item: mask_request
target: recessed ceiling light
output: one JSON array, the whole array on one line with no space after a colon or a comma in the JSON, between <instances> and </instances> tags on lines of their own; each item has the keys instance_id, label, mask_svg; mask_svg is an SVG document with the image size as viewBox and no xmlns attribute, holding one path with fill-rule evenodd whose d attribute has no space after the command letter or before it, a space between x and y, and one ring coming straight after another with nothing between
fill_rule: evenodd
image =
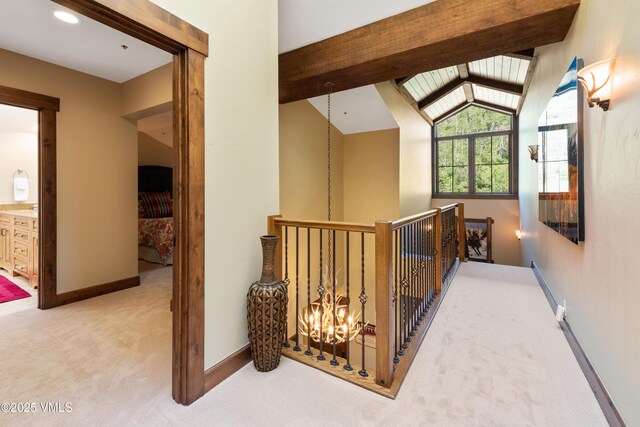
<instances>
[{"instance_id":1,"label":"recessed ceiling light","mask_svg":"<svg viewBox=\"0 0 640 427\"><path fill-rule=\"evenodd\" d=\"M79 19L77 17L70 13L65 11L57 10L59 11L54 11L54 16L60 20L65 22L68 23L75 24L79 23Z\"/></svg>"}]
</instances>

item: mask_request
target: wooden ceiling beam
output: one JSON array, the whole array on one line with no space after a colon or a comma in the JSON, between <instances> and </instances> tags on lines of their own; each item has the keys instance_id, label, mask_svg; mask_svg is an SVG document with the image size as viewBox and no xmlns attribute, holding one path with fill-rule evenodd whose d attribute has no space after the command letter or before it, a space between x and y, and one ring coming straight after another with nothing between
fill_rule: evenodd
<instances>
[{"instance_id":1,"label":"wooden ceiling beam","mask_svg":"<svg viewBox=\"0 0 640 427\"><path fill-rule=\"evenodd\" d=\"M483 101L478 100L474 100L471 104L497 111L506 113L514 115L516 114L516 110L503 106Z\"/></svg>"},{"instance_id":2,"label":"wooden ceiling beam","mask_svg":"<svg viewBox=\"0 0 640 427\"><path fill-rule=\"evenodd\" d=\"M413 75L426 70L433 70L494 56L516 52L564 40L579 6L580 0L466 0L440 0L283 54L279 55L279 96L281 104L312 97L326 93L325 82L335 82L334 92Z\"/></svg>"},{"instance_id":3,"label":"wooden ceiling beam","mask_svg":"<svg viewBox=\"0 0 640 427\"><path fill-rule=\"evenodd\" d=\"M433 119L434 124L436 124L441 121L451 116L464 108L470 104L465 99L465 101L445 112L439 116Z\"/></svg>"},{"instance_id":4,"label":"wooden ceiling beam","mask_svg":"<svg viewBox=\"0 0 640 427\"><path fill-rule=\"evenodd\" d=\"M418 109L422 110L431 104L446 96L460 87L468 83L510 93L517 95L522 95L524 90L523 86L506 82L471 75L464 79L460 78L451 81L440 89L421 100L417 103Z\"/></svg>"},{"instance_id":5,"label":"wooden ceiling beam","mask_svg":"<svg viewBox=\"0 0 640 427\"><path fill-rule=\"evenodd\" d=\"M453 115L469 105L474 105L485 108L509 114L516 115L516 110L510 108L487 102L478 100L477 99L472 102L466 101L459 104L437 117L433 119L433 123L439 122Z\"/></svg>"},{"instance_id":6,"label":"wooden ceiling beam","mask_svg":"<svg viewBox=\"0 0 640 427\"><path fill-rule=\"evenodd\" d=\"M435 92L429 95L425 98L421 100L417 103L418 109L422 110L431 104L446 96L460 87L465 84L466 80L458 78L453 80Z\"/></svg>"},{"instance_id":7,"label":"wooden ceiling beam","mask_svg":"<svg viewBox=\"0 0 640 427\"><path fill-rule=\"evenodd\" d=\"M502 81L485 78L477 76L470 76L466 81L476 85L509 93L521 96L523 93L524 89L522 85L515 84Z\"/></svg>"}]
</instances>

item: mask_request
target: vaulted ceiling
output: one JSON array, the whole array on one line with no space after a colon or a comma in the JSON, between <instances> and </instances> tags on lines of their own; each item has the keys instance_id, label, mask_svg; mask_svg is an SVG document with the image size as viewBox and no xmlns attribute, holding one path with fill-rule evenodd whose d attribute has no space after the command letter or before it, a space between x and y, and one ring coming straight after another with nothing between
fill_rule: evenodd
<instances>
[{"instance_id":1,"label":"vaulted ceiling","mask_svg":"<svg viewBox=\"0 0 640 427\"><path fill-rule=\"evenodd\" d=\"M518 115L530 83L530 77L537 59L534 49L526 51L482 59L436 70L419 73L415 75L396 80L398 88L408 101L432 123L448 116L469 104L473 104Z\"/></svg>"}]
</instances>

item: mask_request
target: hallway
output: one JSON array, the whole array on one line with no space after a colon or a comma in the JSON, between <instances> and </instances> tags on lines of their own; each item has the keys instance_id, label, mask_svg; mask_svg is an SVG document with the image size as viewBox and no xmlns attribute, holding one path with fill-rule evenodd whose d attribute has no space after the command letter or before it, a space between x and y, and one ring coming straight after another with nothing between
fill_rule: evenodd
<instances>
[{"instance_id":1,"label":"hallway","mask_svg":"<svg viewBox=\"0 0 640 427\"><path fill-rule=\"evenodd\" d=\"M0 368L3 383L2 402L71 402L73 411L65 414L0 414L0 426L38 423L74 425L119 425L144 424L252 426L298 425L507 426L606 426L606 421L533 274L530 269L468 262L461 265L395 402L284 358L279 368L269 374L259 373L249 364L188 408L175 404L170 398L170 313L167 308L171 287L169 268L143 274L142 286L45 312L25 311L5 316L0 327L3 358Z\"/></svg>"}]
</instances>

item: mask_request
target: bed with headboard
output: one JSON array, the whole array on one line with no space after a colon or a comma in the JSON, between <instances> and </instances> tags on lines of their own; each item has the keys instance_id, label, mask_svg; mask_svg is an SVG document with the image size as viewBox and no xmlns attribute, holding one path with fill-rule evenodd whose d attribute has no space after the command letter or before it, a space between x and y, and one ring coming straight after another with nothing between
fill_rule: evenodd
<instances>
[{"instance_id":1,"label":"bed with headboard","mask_svg":"<svg viewBox=\"0 0 640 427\"><path fill-rule=\"evenodd\" d=\"M173 263L174 232L173 215L173 172L172 168L160 166L138 166L138 258L150 262L168 265Z\"/></svg>"}]
</instances>

